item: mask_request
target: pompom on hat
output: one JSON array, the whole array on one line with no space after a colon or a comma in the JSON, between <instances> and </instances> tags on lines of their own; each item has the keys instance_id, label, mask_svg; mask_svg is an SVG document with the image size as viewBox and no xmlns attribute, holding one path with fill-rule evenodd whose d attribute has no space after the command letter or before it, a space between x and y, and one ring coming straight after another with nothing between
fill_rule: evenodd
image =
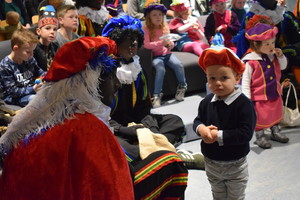
<instances>
[{"instance_id":1,"label":"pompom on hat","mask_svg":"<svg viewBox=\"0 0 300 200\"><path fill-rule=\"evenodd\" d=\"M75 74L84 70L90 63L91 68L102 67L106 71L110 71L112 67L116 67L113 57L116 53L117 49L116 45L114 41L110 39L105 37L100 36L98 37L82 37L76 40L67 43L62 46L57 52L52 62L48 71L43 80L49 82L54 81L58 81L63 79L68 78Z\"/></svg>"},{"instance_id":2,"label":"pompom on hat","mask_svg":"<svg viewBox=\"0 0 300 200\"><path fill-rule=\"evenodd\" d=\"M210 0L209 3L210 7L211 6L214 4L221 2L225 2L226 4L226 0Z\"/></svg>"},{"instance_id":3,"label":"pompom on hat","mask_svg":"<svg viewBox=\"0 0 300 200\"><path fill-rule=\"evenodd\" d=\"M244 64L239 58L231 49L224 47L212 47L204 50L199 59L198 63L202 69L206 72L206 68L213 65L218 65L227 66L233 69L236 73L240 75L244 72L245 68Z\"/></svg>"},{"instance_id":4,"label":"pompom on hat","mask_svg":"<svg viewBox=\"0 0 300 200\"><path fill-rule=\"evenodd\" d=\"M246 31L245 36L247 39L257 41L261 41L268 40L268 39L276 37L276 35L278 32L278 28L275 26L270 25L261 23L257 23L255 26Z\"/></svg>"},{"instance_id":5,"label":"pompom on hat","mask_svg":"<svg viewBox=\"0 0 300 200\"><path fill-rule=\"evenodd\" d=\"M112 31L116 28L125 29L130 29L139 30L143 35L144 33L142 29L142 24L140 20L133 17L126 15L124 15L118 18L111 18L108 23L107 23L103 29L102 34L102 36L107 37L108 37L111 32Z\"/></svg>"},{"instance_id":6,"label":"pompom on hat","mask_svg":"<svg viewBox=\"0 0 300 200\"><path fill-rule=\"evenodd\" d=\"M39 15L38 28L40 28L46 25L50 24L58 26L58 20L56 16L56 12L53 6L52 5L48 5L43 7L42 7L39 12L40 12Z\"/></svg>"},{"instance_id":7,"label":"pompom on hat","mask_svg":"<svg viewBox=\"0 0 300 200\"><path fill-rule=\"evenodd\" d=\"M144 15L146 16L153 10L160 10L165 16L167 12L167 8L162 4L160 4L154 3L156 4L152 4L144 8Z\"/></svg>"},{"instance_id":8,"label":"pompom on hat","mask_svg":"<svg viewBox=\"0 0 300 200\"><path fill-rule=\"evenodd\" d=\"M176 12L180 12L188 10L191 8L190 3L188 0L173 0L172 4L170 6L171 9Z\"/></svg>"}]
</instances>

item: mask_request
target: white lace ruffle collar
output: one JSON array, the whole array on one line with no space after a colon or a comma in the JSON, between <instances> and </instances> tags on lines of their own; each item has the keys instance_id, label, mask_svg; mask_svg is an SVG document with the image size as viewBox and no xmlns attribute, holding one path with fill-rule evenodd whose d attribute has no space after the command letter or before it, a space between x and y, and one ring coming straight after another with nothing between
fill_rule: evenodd
<instances>
[{"instance_id":1,"label":"white lace ruffle collar","mask_svg":"<svg viewBox=\"0 0 300 200\"><path fill-rule=\"evenodd\" d=\"M128 64L121 63L121 68L120 66L117 70L117 76L121 84L130 84L136 80L138 75L141 71L142 69L139 60L139 56L135 55L134 57L133 55L133 62Z\"/></svg>"},{"instance_id":2,"label":"white lace ruffle collar","mask_svg":"<svg viewBox=\"0 0 300 200\"><path fill-rule=\"evenodd\" d=\"M106 7L102 6L100 10L94 10L89 7L83 7L79 8L78 13L80 15L82 15L86 17L92 21L93 22L99 24L104 24L108 19L109 11L107 11Z\"/></svg>"},{"instance_id":3,"label":"white lace ruffle collar","mask_svg":"<svg viewBox=\"0 0 300 200\"><path fill-rule=\"evenodd\" d=\"M257 2L253 2L251 7L249 11L254 13L257 14L267 16L271 18L274 24L277 24L281 22L284 18L283 16L285 9L283 6L277 5L276 9L274 10L268 10L263 7L258 3Z\"/></svg>"}]
</instances>

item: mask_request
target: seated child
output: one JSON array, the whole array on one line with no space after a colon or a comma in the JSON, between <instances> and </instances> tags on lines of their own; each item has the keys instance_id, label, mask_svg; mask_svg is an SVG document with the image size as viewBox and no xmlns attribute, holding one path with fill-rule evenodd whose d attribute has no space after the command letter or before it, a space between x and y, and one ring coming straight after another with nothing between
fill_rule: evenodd
<instances>
[{"instance_id":1,"label":"seated child","mask_svg":"<svg viewBox=\"0 0 300 200\"><path fill-rule=\"evenodd\" d=\"M12 35L14 31L21 28L20 20L20 16L17 12L11 11L10 11L6 13L6 23L9 25L5 26L0 26L0 33L5 35L5 40L10 40Z\"/></svg>"},{"instance_id":2,"label":"seated child","mask_svg":"<svg viewBox=\"0 0 300 200\"><path fill-rule=\"evenodd\" d=\"M208 48L210 46L202 41L202 40L205 36L204 35L204 30L201 24L197 19L197 18L192 16L191 13L190 4L188 0L184 0L180 1L178 0L174 0L172 4L171 5L171 9L174 10L174 13L176 17L169 23L169 27L171 31L171 32L181 34L182 38L178 40L175 44L178 49L179 50L185 52L190 52L194 53L199 56L200 56L204 49Z\"/></svg>"},{"instance_id":3,"label":"seated child","mask_svg":"<svg viewBox=\"0 0 300 200\"><path fill-rule=\"evenodd\" d=\"M170 67L175 73L178 81L177 91L176 92L175 99L179 101L183 101L185 92L187 88L187 85L185 76L184 67L180 61L175 55L171 53L171 49L174 47L174 43L167 39L159 39L164 35L169 34L169 30L164 20L167 10L164 5L158 4L148 6L145 10L145 16L146 20L143 28L144 32L144 47L147 49L151 49L154 57L152 62L152 66L156 69L155 79L153 99L153 107L159 107L161 104L163 82L166 71L166 66Z\"/></svg>"},{"instance_id":4,"label":"seated child","mask_svg":"<svg viewBox=\"0 0 300 200\"><path fill-rule=\"evenodd\" d=\"M72 5L62 5L64 6L60 6L57 11L57 15L59 23L59 29L58 29L56 37L55 42L57 42L59 46L60 47L67 42L74 40L80 37L79 36L79 35L74 32L78 27L78 15L76 7Z\"/></svg>"},{"instance_id":5,"label":"seated child","mask_svg":"<svg viewBox=\"0 0 300 200\"><path fill-rule=\"evenodd\" d=\"M207 18L206 23L204 28L205 30L204 32L207 39L210 44L215 34L219 32L223 34L225 40L224 43L225 47L227 47L231 49L235 52L236 52L236 47L231 41L233 37L234 36L238 33L240 26L237 15L233 12L229 10L227 10L226 5L226 0L210 0L210 6L212 7L213 11Z\"/></svg>"},{"instance_id":6,"label":"seated child","mask_svg":"<svg viewBox=\"0 0 300 200\"><path fill-rule=\"evenodd\" d=\"M235 12L237 16L240 23L241 24L246 13L246 11L244 7L246 2L246 0L232 0L231 3L231 11Z\"/></svg>"},{"instance_id":7,"label":"seated child","mask_svg":"<svg viewBox=\"0 0 300 200\"><path fill-rule=\"evenodd\" d=\"M35 84L35 80L36 78L44 76L45 72L38 66L36 60L32 56L38 42L35 34L30 31L26 29L21 29L15 31L12 36L11 41L12 50L10 54L0 61L0 77L1 85L3 88L3 100L8 104L12 104L21 106L25 106L31 100L42 85L43 83Z\"/></svg>"},{"instance_id":8,"label":"seated child","mask_svg":"<svg viewBox=\"0 0 300 200\"><path fill-rule=\"evenodd\" d=\"M36 30L36 32L39 37L39 43L38 43L36 48L34 51L34 57L36 60L39 66L45 71L47 71L58 49L58 44L52 42L55 40L57 32L58 26L58 21L55 15L56 15L55 10L52 5L47 5L49 6L43 7L41 8L40 13L40 18L38 23L38 27Z\"/></svg>"}]
</instances>

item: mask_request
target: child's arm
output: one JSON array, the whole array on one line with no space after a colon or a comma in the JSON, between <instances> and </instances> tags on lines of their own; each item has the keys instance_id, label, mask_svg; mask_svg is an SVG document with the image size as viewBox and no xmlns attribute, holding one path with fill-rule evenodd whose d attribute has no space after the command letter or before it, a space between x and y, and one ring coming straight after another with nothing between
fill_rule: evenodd
<instances>
[{"instance_id":1,"label":"child's arm","mask_svg":"<svg viewBox=\"0 0 300 200\"><path fill-rule=\"evenodd\" d=\"M252 75L253 71L251 67L248 62L247 62L245 66L245 70L242 77L242 91L250 100L251 98L251 89L250 87Z\"/></svg>"},{"instance_id":2,"label":"child's arm","mask_svg":"<svg viewBox=\"0 0 300 200\"><path fill-rule=\"evenodd\" d=\"M220 26L216 28L216 32L222 32L220 33L228 32L233 36L235 36L239 31L240 27L240 23L237 16L234 12L227 10L227 12L231 12L231 19L230 24L223 24Z\"/></svg>"},{"instance_id":3,"label":"child's arm","mask_svg":"<svg viewBox=\"0 0 300 200\"><path fill-rule=\"evenodd\" d=\"M151 41L150 38L150 34L148 28L145 27L143 30L144 30L144 47L147 49L154 49L159 47L163 48L164 47L171 48L171 47L173 48L174 47L174 43L172 42L171 42L166 39L167 40L163 40ZM172 43L173 43L173 47L172 44Z\"/></svg>"},{"instance_id":4,"label":"child's arm","mask_svg":"<svg viewBox=\"0 0 300 200\"><path fill-rule=\"evenodd\" d=\"M282 70L286 69L287 65L287 60L285 56L280 48L276 48L275 47L274 52L277 57L279 62L280 68Z\"/></svg>"},{"instance_id":5,"label":"child's arm","mask_svg":"<svg viewBox=\"0 0 300 200\"><path fill-rule=\"evenodd\" d=\"M223 144L224 146L231 145L238 145L245 144L249 143L253 135L256 124L256 113L254 107L253 102L248 99L243 95L240 95L235 101L239 102L236 104L235 108L235 112L234 110L236 116L233 115L232 117L235 124L235 128L231 129L226 129L222 130L223 134L222 133Z\"/></svg>"},{"instance_id":6,"label":"child's arm","mask_svg":"<svg viewBox=\"0 0 300 200\"><path fill-rule=\"evenodd\" d=\"M9 96L12 98L20 98L26 95L33 94L35 93L33 86L25 86L24 83L25 80L22 81L24 82L18 81L17 77L19 77L17 73L15 72L18 71L11 66L4 66L6 67L0 66L0 74L2 85L5 86L5 90L8 97Z\"/></svg>"},{"instance_id":7,"label":"child's arm","mask_svg":"<svg viewBox=\"0 0 300 200\"><path fill-rule=\"evenodd\" d=\"M198 26L197 31L197 35L200 41L201 40L205 37L205 36L203 27L199 21L197 19L197 24Z\"/></svg>"},{"instance_id":8,"label":"child's arm","mask_svg":"<svg viewBox=\"0 0 300 200\"><path fill-rule=\"evenodd\" d=\"M204 33L206 38L209 43L211 43L212 39L216 32L215 33L215 28L214 15L212 12L207 18L206 23L204 29Z\"/></svg>"}]
</instances>

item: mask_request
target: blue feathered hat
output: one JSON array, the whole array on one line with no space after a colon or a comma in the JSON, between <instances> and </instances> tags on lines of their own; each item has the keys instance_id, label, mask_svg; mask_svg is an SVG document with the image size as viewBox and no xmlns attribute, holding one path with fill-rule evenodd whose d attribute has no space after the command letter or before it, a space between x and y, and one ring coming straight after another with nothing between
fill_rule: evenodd
<instances>
[{"instance_id":1,"label":"blue feathered hat","mask_svg":"<svg viewBox=\"0 0 300 200\"><path fill-rule=\"evenodd\" d=\"M143 35L144 33L142 29L142 25L140 20L133 17L126 15L124 15L118 18L111 18L104 28L102 32L102 36L107 37L109 36L110 32L114 30L115 28L126 29L130 29L139 30Z\"/></svg>"}]
</instances>

